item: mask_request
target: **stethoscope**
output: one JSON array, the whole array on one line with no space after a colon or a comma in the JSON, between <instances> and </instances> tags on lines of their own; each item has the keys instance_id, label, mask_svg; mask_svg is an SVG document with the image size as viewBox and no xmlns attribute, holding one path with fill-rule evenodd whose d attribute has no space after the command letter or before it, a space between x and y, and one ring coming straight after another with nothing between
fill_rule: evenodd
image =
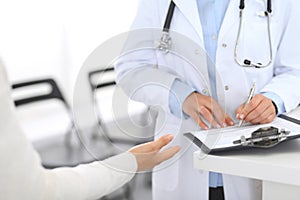
<instances>
[{"instance_id":1,"label":"stethoscope","mask_svg":"<svg viewBox=\"0 0 300 200\"><path fill-rule=\"evenodd\" d=\"M272 9L272 5L271 0L267 0L267 10L262 15L267 17L268 41L269 45L269 60L268 62L264 64L259 62L254 62L248 59L243 59L245 60L241 61L238 59L238 53L240 38L243 22L243 13L245 6L245 0L240 0L239 10L240 8L239 17L240 21L239 22L239 27L235 46L234 55L234 59L237 64L243 67L250 67L261 68L269 66L272 63L273 59L273 55L271 39L271 30L270 25ZM172 43L171 37L170 37L169 33L170 25L172 20L175 7L175 3L171 0L171 1L165 21L163 28L163 30L158 47L157 48L162 51L166 53L168 53L171 47Z\"/></svg>"}]
</instances>

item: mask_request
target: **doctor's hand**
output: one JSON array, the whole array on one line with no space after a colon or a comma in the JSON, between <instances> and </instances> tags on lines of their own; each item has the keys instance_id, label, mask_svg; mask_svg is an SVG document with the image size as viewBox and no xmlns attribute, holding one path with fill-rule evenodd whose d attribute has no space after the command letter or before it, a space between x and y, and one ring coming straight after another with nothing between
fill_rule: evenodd
<instances>
[{"instance_id":1,"label":"doctor's hand","mask_svg":"<svg viewBox=\"0 0 300 200\"><path fill-rule=\"evenodd\" d=\"M249 122L253 124L263 124L272 122L275 119L276 115L276 109L271 99L268 98L261 94L256 94L251 100L248 104L242 104L236 111L236 118L242 120L240 119L244 119L245 122Z\"/></svg>"},{"instance_id":2,"label":"doctor's hand","mask_svg":"<svg viewBox=\"0 0 300 200\"><path fill-rule=\"evenodd\" d=\"M134 147L129 150L136 158L138 166L138 171L144 171L152 169L154 167L164 161L167 160L172 157L180 150L180 146L174 146L170 147L165 150L160 152L161 149L172 141L173 137L173 135L169 134L165 135L154 141L139 145Z\"/></svg>"},{"instance_id":3,"label":"doctor's hand","mask_svg":"<svg viewBox=\"0 0 300 200\"><path fill-rule=\"evenodd\" d=\"M224 111L220 106L212 97L206 96L196 92L194 92L188 96L185 100L183 104L183 112L188 115L203 129L207 129L210 127L200 118L202 117L208 122L215 128L230 126L234 125L233 121L232 120Z\"/></svg>"}]
</instances>

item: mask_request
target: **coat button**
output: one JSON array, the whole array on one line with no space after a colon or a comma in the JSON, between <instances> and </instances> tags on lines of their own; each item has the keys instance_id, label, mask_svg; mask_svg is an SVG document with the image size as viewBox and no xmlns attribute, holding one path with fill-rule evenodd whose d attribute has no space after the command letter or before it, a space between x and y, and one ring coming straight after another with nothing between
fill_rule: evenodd
<instances>
[{"instance_id":1,"label":"coat button","mask_svg":"<svg viewBox=\"0 0 300 200\"><path fill-rule=\"evenodd\" d=\"M217 35L213 34L212 37L213 40L216 40L217 39Z\"/></svg>"},{"instance_id":2,"label":"coat button","mask_svg":"<svg viewBox=\"0 0 300 200\"><path fill-rule=\"evenodd\" d=\"M228 91L229 90L229 86L227 85L225 85L224 89L225 87L225 91Z\"/></svg>"},{"instance_id":3,"label":"coat button","mask_svg":"<svg viewBox=\"0 0 300 200\"><path fill-rule=\"evenodd\" d=\"M208 93L207 89L202 89L202 93L206 95L208 94Z\"/></svg>"},{"instance_id":4,"label":"coat button","mask_svg":"<svg viewBox=\"0 0 300 200\"><path fill-rule=\"evenodd\" d=\"M200 54L200 50L199 49L195 49L195 54L198 55Z\"/></svg>"},{"instance_id":5,"label":"coat button","mask_svg":"<svg viewBox=\"0 0 300 200\"><path fill-rule=\"evenodd\" d=\"M222 45L223 48L226 48L227 46L226 42L225 44L224 42Z\"/></svg>"}]
</instances>

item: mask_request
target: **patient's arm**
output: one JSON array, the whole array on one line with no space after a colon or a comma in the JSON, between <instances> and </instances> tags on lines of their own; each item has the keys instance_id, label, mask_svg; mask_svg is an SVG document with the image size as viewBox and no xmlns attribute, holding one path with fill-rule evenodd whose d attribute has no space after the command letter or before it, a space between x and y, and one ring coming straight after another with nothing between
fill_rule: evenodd
<instances>
[{"instance_id":1,"label":"patient's arm","mask_svg":"<svg viewBox=\"0 0 300 200\"><path fill-rule=\"evenodd\" d=\"M88 164L83 164L73 168L59 168L51 170L43 169L39 156L25 136L17 120L15 110L11 96L9 85L4 68L0 61L0 159L0 189L1 199L31 199L92 199L96 199L113 191L127 182L131 180L137 170L143 170L150 169L156 165L174 155L179 149L179 147L173 147L161 152L158 151L172 140L172 136L167 135L157 141L138 146L133 148L128 152L115 156L103 161L98 161Z\"/></svg>"}]
</instances>

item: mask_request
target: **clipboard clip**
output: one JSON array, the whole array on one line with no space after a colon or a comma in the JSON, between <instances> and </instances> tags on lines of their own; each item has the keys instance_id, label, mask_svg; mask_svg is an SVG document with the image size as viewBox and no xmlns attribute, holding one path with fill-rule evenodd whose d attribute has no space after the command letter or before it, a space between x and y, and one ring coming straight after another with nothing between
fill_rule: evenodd
<instances>
[{"instance_id":1,"label":"clipboard clip","mask_svg":"<svg viewBox=\"0 0 300 200\"><path fill-rule=\"evenodd\" d=\"M247 138L245 136L241 136L240 140L233 141L233 144L240 144L243 146L249 146L254 147L267 148L272 147L287 139L287 137L290 132L291 131L287 131L284 129L279 130L278 128L271 126L266 127L260 128L253 132L252 131L251 137Z\"/></svg>"}]
</instances>

